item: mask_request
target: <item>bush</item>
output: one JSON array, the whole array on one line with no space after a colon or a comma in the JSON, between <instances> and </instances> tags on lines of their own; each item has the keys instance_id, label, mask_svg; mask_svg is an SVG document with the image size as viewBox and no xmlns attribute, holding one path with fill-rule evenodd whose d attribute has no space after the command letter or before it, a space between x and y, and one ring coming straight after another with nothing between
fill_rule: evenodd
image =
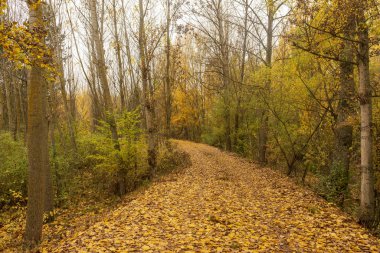
<instances>
[{"instance_id":1,"label":"bush","mask_svg":"<svg viewBox=\"0 0 380 253\"><path fill-rule=\"evenodd\" d=\"M0 209L5 205L12 205L21 202L25 201L26 192L27 186L26 182L27 174L27 162L26 149L22 141L14 141L9 133L0 133Z\"/></svg>"},{"instance_id":2,"label":"bush","mask_svg":"<svg viewBox=\"0 0 380 253\"><path fill-rule=\"evenodd\" d=\"M337 164L332 166L330 174L321 176L321 180L319 190L319 194L325 198L329 201L342 205L346 195L347 195L347 185L349 180L348 175L343 166Z\"/></svg>"},{"instance_id":3,"label":"bush","mask_svg":"<svg viewBox=\"0 0 380 253\"><path fill-rule=\"evenodd\" d=\"M169 141L165 141L165 145L162 146L158 155L158 163L157 172L158 176L167 174L179 169L189 166L191 163L190 156L185 152L178 150L177 146L171 142Z\"/></svg>"},{"instance_id":4,"label":"bush","mask_svg":"<svg viewBox=\"0 0 380 253\"><path fill-rule=\"evenodd\" d=\"M83 133L79 141L80 153L84 157L86 165L92 168L93 176L93 183L98 186L99 190L111 193L118 193L117 185L122 181L127 191L134 190L137 181L138 181L147 174L146 151L147 150L144 137L139 126L140 123L138 110L133 112L127 112L117 116L116 121L118 128L120 150L115 150L108 123L100 121L96 132L92 133Z\"/></svg>"}]
</instances>

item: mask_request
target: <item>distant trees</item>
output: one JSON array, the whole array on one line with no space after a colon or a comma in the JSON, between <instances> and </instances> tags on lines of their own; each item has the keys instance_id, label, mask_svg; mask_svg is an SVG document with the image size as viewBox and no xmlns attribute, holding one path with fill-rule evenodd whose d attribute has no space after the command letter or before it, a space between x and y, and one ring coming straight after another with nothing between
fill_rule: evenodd
<instances>
[{"instance_id":1,"label":"distant trees","mask_svg":"<svg viewBox=\"0 0 380 253\"><path fill-rule=\"evenodd\" d=\"M344 208L350 202L351 187L361 186L361 221L368 226L374 223L374 195L375 191L372 155L373 151L372 137L371 86L370 82L371 46L371 30L376 6L375 2L359 1L321 1L313 3L306 1L289 2L285 1L266 1L259 5L249 1L208 1L192 5L194 34L199 42L199 49L206 48L205 68L199 71L204 75L200 80L209 92L204 95L215 105L206 109L206 119L203 123L203 141L245 154L256 153L255 158L262 164L273 160L277 162L284 159L288 167L288 174L297 176L298 170L302 170L301 179L307 181L308 170L321 175L321 182L326 188L326 197L335 201ZM358 100L360 104L360 118L361 150L356 149L358 121ZM359 153L361 157L361 177L358 179L354 161ZM240 41L235 40L234 30L240 31ZM323 154L319 160L312 156ZM359 90L355 91L357 79ZM353 186L352 181L358 183ZM268 131L272 127L274 131Z\"/></svg>"},{"instance_id":2,"label":"distant trees","mask_svg":"<svg viewBox=\"0 0 380 253\"><path fill-rule=\"evenodd\" d=\"M263 62L268 69L269 74L265 83L263 92L261 94L266 100L270 96L271 88L271 71L273 59L273 53L276 37L280 34L279 30L283 29L284 24L283 22L289 11L281 9L285 5L286 1L276 0L265 0L262 7L265 14L262 17L259 11L251 7L248 10L253 14L253 19L251 22L259 24L253 30L252 34L261 49L257 54L258 58ZM261 164L265 165L267 162L267 155L269 127L269 111L264 107L259 115L260 119L260 125L258 133L258 159ZM264 50L266 56L262 56Z\"/></svg>"},{"instance_id":3,"label":"distant trees","mask_svg":"<svg viewBox=\"0 0 380 253\"><path fill-rule=\"evenodd\" d=\"M230 31L229 10L226 2L221 0L211 0L209 1L201 2L194 11L197 19L195 25L204 38L207 47L210 51L208 56L209 58L207 63L210 73L217 75L220 83L216 84L217 88L221 95L224 124L224 142L226 150L231 151L232 149L232 141L231 110L231 105L232 81L230 73L230 59L231 55L230 51Z\"/></svg>"}]
</instances>

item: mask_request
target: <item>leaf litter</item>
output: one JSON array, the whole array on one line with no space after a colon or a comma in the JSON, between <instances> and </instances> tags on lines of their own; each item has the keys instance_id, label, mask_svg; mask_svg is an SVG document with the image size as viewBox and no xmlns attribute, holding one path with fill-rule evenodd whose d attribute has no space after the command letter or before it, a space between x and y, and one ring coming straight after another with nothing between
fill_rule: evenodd
<instances>
[{"instance_id":1,"label":"leaf litter","mask_svg":"<svg viewBox=\"0 0 380 253\"><path fill-rule=\"evenodd\" d=\"M288 178L268 168L261 168L243 159L206 145L182 141L177 141L180 149L189 153L192 165L177 173L165 177L176 177L175 180L157 180L146 190L137 194L134 199L110 211L92 224L76 231L65 234L61 237L51 237L43 242L40 252L214 252L380 252L380 241L335 206L316 196L313 192L296 185ZM58 233L53 226L45 228L45 233Z\"/></svg>"}]
</instances>

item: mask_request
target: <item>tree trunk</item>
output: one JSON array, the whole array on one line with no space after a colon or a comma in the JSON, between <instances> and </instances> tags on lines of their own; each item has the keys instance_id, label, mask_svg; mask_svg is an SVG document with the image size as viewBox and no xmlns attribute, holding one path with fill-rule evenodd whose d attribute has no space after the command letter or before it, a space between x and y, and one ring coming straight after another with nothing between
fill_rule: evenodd
<instances>
[{"instance_id":1,"label":"tree trunk","mask_svg":"<svg viewBox=\"0 0 380 253\"><path fill-rule=\"evenodd\" d=\"M222 2L223 1L219 0L216 7L217 16L218 24L218 31L220 52L222 72L223 89L224 109L225 125L226 123L225 130L225 135L226 151L232 151L231 130L231 122L230 99L230 94L231 90L230 83L229 57L228 39L227 32L226 21L222 15Z\"/></svg>"},{"instance_id":2,"label":"tree trunk","mask_svg":"<svg viewBox=\"0 0 380 253\"><path fill-rule=\"evenodd\" d=\"M116 0L113 0L112 4L113 6L113 23L115 32L114 37L115 35L115 41L116 45L115 47L116 55L118 66L118 81L120 97L121 108L123 109L126 108L126 101L125 97L124 80L123 67L121 53L121 42L119 38L119 34L117 21Z\"/></svg>"},{"instance_id":3,"label":"tree trunk","mask_svg":"<svg viewBox=\"0 0 380 253\"><path fill-rule=\"evenodd\" d=\"M6 99L7 103L8 121L9 130L14 140L17 140L16 114L15 107L15 98L14 89L15 83L13 83L13 79L12 76L13 74L11 69L8 69L8 77L5 81L6 87Z\"/></svg>"},{"instance_id":4,"label":"tree trunk","mask_svg":"<svg viewBox=\"0 0 380 253\"><path fill-rule=\"evenodd\" d=\"M98 80L95 72L94 63L96 64L96 57L93 40L89 43L89 49L91 52L89 55L89 60L91 63L89 67L90 75L88 83L91 92L92 104L92 128L94 131L96 127L99 123L99 119L100 121L105 113L102 113L102 107L103 109L101 97L102 94L100 90L98 90Z\"/></svg>"},{"instance_id":5,"label":"tree trunk","mask_svg":"<svg viewBox=\"0 0 380 253\"><path fill-rule=\"evenodd\" d=\"M20 133L21 116L20 105L18 87L20 86L20 82L18 81L14 82L13 83L13 88L12 86L13 92L13 99L14 115L14 125L13 138L16 142L18 140L18 136Z\"/></svg>"},{"instance_id":6,"label":"tree trunk","mask_svg":"<svg viewBox=\"0 0 380 253\"><path fill-rule=\"evenodd\" d=\"M66 117L68 126L70 142L72 147L74 151L77 151L76 137L75 133L74 120L73 114L71 112L71 106L69 106L67 95L66 86L66 82L64 74L63 62L62 55L62 51L61 46L59 42L57 42L55 46L56 46L56 54L55 56L58 68L60 74L59 79L59 87L61 92L63 103L64 112Z\"/></svg>"},{"instance_id":7,"label":"tree trunk","mask_svg":"<svg viewBox=\"0 0 380 253\"><path fill-rule=\"evenodd\" d=\"M360 223L367 227L371 227L373 223L375 215L374 186L374 176L372 160L372 103L370 82L369 61L369 33L365 15L366 5L366 1L360 2L360 6L358 10L358 37L360 42L358 52L359 91L360 109L361 117L361 183L360 206L360 214L359 219Z\"/></svg>"},{"instance_id":8,"label":"tree trunk","mask_svg":"<svg viewBox=\"0 0 380 253\"><path fill-rule=\"evenodd\" d=\"M3 93L3 88L0 84L0 130L4 130L5 129L4 124L5 126L4 121L4 116L5 112L4 99L5 101Z\"/></svg>"},{"instance_id":9,"label":"tree trunk","mask_svg":"<svg viewBox=\"0 0 380 253\"><path fill-rule=\"evenodd\" d=\"M165 124L166 129L166 133L167 137L170 137L171 133L171 93L170 62L170 51L171 47L170 38L170 29L171 19L170 17L171 13L170 9L171 1L167 0L167 4L166 31L166 63L165 84L165 98L166 126Z\"/></svg>"},{"instance_id":10,"label":"tree trunk","mask_svg":"<svg viewBox=\"0 0 380 253\"><path fill-rule=\"evenodd\" d=\"M268 0L267 3L268 14L267 18L266 39L267 39L266 44L266 58L265 63L269 71L268 76L268 80L266 81L265 88L263 94L265 100L270 93L272 80L271 79L272 60L273 48L273 26L275 11L274 0ZM261 165L265 165L267 162L267 146L269 130L269 113L268 109L262 109L261 122L258 135L259 153L259 161Z\"/></svg>"},{"instance_id":11,"label":"tree trunk","mask_svg":"<svg viewBox=\"0 0 380 253\"><path fill-rule=\"evenodd\" d=\"M18 128L17 132L20 133L23 131L22 126L25 125L25 121L23 103L24 95L23 97L22 89L23 81L20 81L16 87L15 86L16 100L17 118L17 128Z\"/></svg>"},{"instance_id":12,"label":"tree trunk","mask_svg":"<svg viewBox=\"0 0 380 253\"><path fill-rule=\"evenodd\" d=\"M130 46L130 42L127 29L126 16L126 14L124 6L124 0L121 0L124 20L124 25L125 47L126 52L127 56L127 61L129 70L131 85L130 89L131 93L131 100L129 104L129 109L133 110L137 108L137 107L140 103L140 94L138 84L135 77L135 73L132 62L132 58Z\"/></svg>"},{"instance_id":13,"label":"tree trunk","mask_svg":"<svg viewBox=\"0 0 380 253\"><path fill-rule=\"evenodd\" d=\"M156 130L154 124L154 107L153 98L150 89L153 88L149 84L149 70L149 63L147 57L146 32L145 34L145 14L143 6L143 0L139 0L139 10L140 14L139 29L139 42L140 64L142 78L143 98L143 105L145 113L147 136L148 134L148 153L149 175L150 180L155 176L156 168L157 150L156 139Z\"/></svg>"},{"instance_id":14,"label":"tree trunk","mask_svg":"<svg viewBox=\"0 0 380 253\"><path fill-rule=\"evenodd\" d=\"M42 234L43 217L44 209L46 186L46 178L48 159L48 135L47 112L46 110L48 105L47 100L47 89L46 82L43 77L42 70L39 66L31 66L28 77L28 126L27 137L28 159L28 196L25 239L26 245L30 246L40 242ZM37 31L43 22L42 4L37 1L28 1L30 15L29 24L32 29L35 27Z\"/></svg>"},{"instance_id":15,"label":"tree trunk","mask_svg":"<svg viewBox=\"0 0 380 253\"><path fill-rule=\"evenodd\" d=\"M240 84L237 84L237 100L234 125L234 142L233 140L234 145L237 145L239 128L240 124L241 116L240 118L241 102L242 90L241 88L244 83L245 79L245 71L246 61L245 59L247 54L247 50L248 28L248 13L249 5L248 0L245 0L244 5L244 24L242 52L241 64L240 77Z\"/></svg>"},{"instance_id":16,"label":"tree trunk","mask_svg":"<svg viewBox=\"0 0 380 253\"><path fill-rule=\"evenodd\" d=\"M56 119L57 111L57 105L56 101L58 101L57 96L56 88L53 86L57 83L50 83L46 81L49 96L48 97L48 106L49 110L48 115L49 113L48 120L48 136L54 136L54 128ZM48 160L47 167L48 173L46 173L46 184L45 199L44 210L47 215L48 221L52 221L53 217L52 211L54 210L54 199L53 184L51 176L51 170L50 163ZM55 158L53 153L53 162L55 162Z\"/></svg>"},{"instance_id":17,"label":"tree trunk","mask_svg":"<svg viewBox=\"0 0 380 253\"><path fill-rule=\"evenodd\" d=\"M96 4L96 0L90 0L89 2L91 21L91 28L92 38L94 42L95 46L96 56L96 64L97 70L102 88L104 101L106 122L109 124L114 145L115 149L120 150L120 145L118 140L118 136L116 123L115 118L113 112L113 108L111 95L108 82L107 75L107 70L105 60L105 54L103 46L103 41L100 39L102 38L99 27L98 21L98 17Z\"/></svg>"},{"instance_id":18,"label":"tree trunk","mask_svg":"<svg viewBox=\"0 0 380 253\"><path fill-rule=\"evenodd\" d=\"M355 93L354 66L350 61L354 58L353 47L352 43L346 39L343 43L343 47L341 55L342 61L339 63L340 71L339 104L337 110L337 116L335 130L335 150L332 165L333 170L343 171L343 185L339 185L339 187L342 192L342 197L338 200L338 204L342 207L344 206L344 202L347 195L349 179L350 163L351 154L350 150L352 146L353 138L353 127L351 122L350 124L350 119L356 111L353 104ZM347 25L345 29L345 37L352 38L352 32L355 28L354 18L350 17L347 21Z\"/></svg>"}]
</instances>

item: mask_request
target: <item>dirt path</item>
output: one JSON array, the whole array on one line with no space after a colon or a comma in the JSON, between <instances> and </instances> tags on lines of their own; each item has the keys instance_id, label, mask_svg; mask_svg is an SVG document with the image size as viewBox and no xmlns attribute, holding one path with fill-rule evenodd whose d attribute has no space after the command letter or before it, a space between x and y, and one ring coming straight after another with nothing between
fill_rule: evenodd
<instances>
[{"instance_id":1,"label":"dirt path","mask_svg":"<svg viewBox=\"0 0 380 253\"><path fill-rule=\"evenodd\" d=\"M156 182L146 191L128 204L113 211L101 222L60 242L43 246L47 252L219 252L379 252L380 246L379 240L372 237L362 228L337 209L317 197L311 192L295 185L286 178L268 169L258 169L251 163L208 146L180 141L178 146L190 154L192 165L180 173L167 176L163 180Z\"/></svg>"}]
</instances>

